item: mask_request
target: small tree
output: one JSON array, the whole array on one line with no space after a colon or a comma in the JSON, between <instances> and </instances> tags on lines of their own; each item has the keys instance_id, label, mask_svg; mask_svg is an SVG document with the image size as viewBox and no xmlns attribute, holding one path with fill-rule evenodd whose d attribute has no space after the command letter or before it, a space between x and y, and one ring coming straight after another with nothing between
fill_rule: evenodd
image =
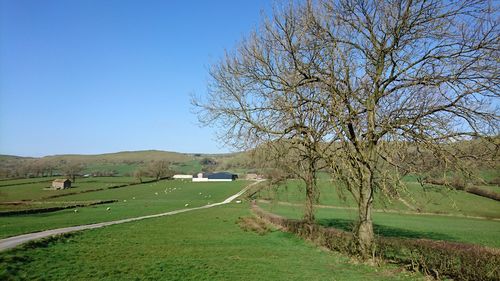
<instances>
[{"instance_id":1,"label":"small tree","mask_svg":"<svg viewBox=\"0 0 500 281\"><path fill-rule=\"evenodd\" d=\"M143 177L147 176L147 171L142 167L140 167L136 169L133 174L134 178L140 182L141 183L143 183Z\"/></svg>"},{"instance_id":2,"label":"small tree","mask_svg":"<svg viewBox=\"0 0 500 281\"><path fill-rule=\"evenodd\" d=\"M168 162L164 160L161 160L157 161L153 161L149 164L148 169L148 171L156 180L157 181L162 178L167 177L172 177L174 173L169 167L170 166L169 162Z\"/></svg>"},{"instance_id":3,"label":"small tree","mask_svg":"<svg viewBox=\"0 0 500 281\"><path fill-rule=\"evenodd\" d=\"M61 169L65 176L71 178L72 182L76 182L76 176L77 176L84 170L85 166L82 163L71 161L70 162L66 162L62 165Z\"/></svg>"}]
</instances>

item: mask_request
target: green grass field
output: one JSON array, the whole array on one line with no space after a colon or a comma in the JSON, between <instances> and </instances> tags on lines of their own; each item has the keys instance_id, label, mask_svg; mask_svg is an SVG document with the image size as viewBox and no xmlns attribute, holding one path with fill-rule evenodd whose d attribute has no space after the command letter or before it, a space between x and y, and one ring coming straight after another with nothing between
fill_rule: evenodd
<instances>
[{"instance_id":1,"label":"green grass field","mask_svg":"<svg viewBox=\"0 0 500 281\"><path fill-rule=\"evenodd\" d=\"M199 161L200 160L195 159L184 162L172 165L171 166L170 168L178 173L187 174L194 174L199 172L202 170L202 166Z\"/></svg>"},{"instance_id":2,"label":"green grass field","mask_svg":"<svg viewBox=\"0 0 500 281\"><path fill-rule=\"evenodd\" d=\"M235 223L240 216L250 216L248 206L234 204L167 217L152 219L81 232L65 238L48 243L33 244L0 254L0 280L7 280L425 280L421 275L406 272L396 266L384 265L377 267L352 262L348 257L332 252L327 252L289 234L277 231L260 236L252 232L245 232Z\"/></svg>"},{"instance_id":3,"label":"green grass field","mask_svg":"<svg viewBox=\"0 0 500 281\"><path fill-rule=\"evenodd\" d=\"M436 215L416 215L381 212L373 213L374 229L376 235L391 237L416 238L421 238L478 244L486 246L500 248L500 221L481 219L477 219ZM325 226L333 227L347 231L351 231L357 218L357 210L348 209L318 208L316 212L317 222ZM264 209L270 212L290 218L300 219L303 215L303 207L299 206L290 206L275 204L260 203L259 205Z\"/></svg>"},{"instance_id":4,"label":"green grass field","mask_svg":"<svg viewBox=\"0 0 500 281\"><path fill-rule=\"evenodd\" d=\"M436 186L421 187L417 182L406 181L407 189L403 194L403 198L412 205L419 208L422 213L418 213L398 200L390 200L378 194L376 196L374 218L375 230L376 234L384 236L414 238L423 238L479 244L492 247L500 247L500 202L461 191L451 190ZM325 208L317 208L317 220L321 224L349 231L353 229L357 216L356 205L349 193L339 196L340 191L324 178L319 179L320 194L319 205ZM302 218L304 209L302 205L305 199L303 183L296 180L290 180L283 186L267 188L258 193L258 198L271 200L269 204L265 203L259 204L266 210L289 218Z\"/></svg>"},{"instance_id":5,"label":"green grass field","mask_svg":"<svg viewBox=\"0 0 500 281\"><path fill-rule=\"evenodd\" d=\"M56 178L57 177L42 177L40 178L32 178L12 179L4 179L0 180L0 187L16 185L21 185L34 183L41 182L49 182Z\"/></svg>"},{"instance_id":6,"label":"green grass field","mask_svg":"<svg viewBox=\"0 0 500 281\"><path fill-rule=\"evenodd\" d=\"M47 188L51 186L52 179L41 178L40 180L32 179L26 179L36 183L33 183L18 185L12 185L22 180L11 181L11 185L7 185L0 186L0 203L4 202L26 200L42 200L45 198L55 195L72 193L95 189L106 188L114 186L137 182L134 178L130 177L90 177L88 178L79 178L72 184L72 188L61 190L51 190Z\"/></svg>"},{"instance_id":7,"label":"green grass field","mask_svg":"<svg viewBox=\"0 0 500 281\"><path fill-rule=\"evenodd\" d=\"M0 238L36 231L82 224L87 224L165 212L183 208L187 203L191 207L201 206L211 203L219 202L236 193L249 182L240 181L221 183L195 183L187 181L163 181L100 191L78 194L46 200L47 204L55 201L64 204L71 204L75 202L80 202L100 200L120 200L116 203L79 208L77 213L70 209L47 213L24 215L8 216L0 217ZM104 186L111 183L106 181L99 183ZM104 178L108 181L113 178ZM25 196L30 192L26 191ZM110 207L110 211L105 210Z\"/></svg>"},{"instance_id":8,"label":"green grass field","mask_svg":"<svg viewBox=\"0 0 500 281\"><path fill-rule=\"evenodd\" d=\"M452 190L442 187L429 185L425 187L420 186L417 182L406 182L406 190L401 193L403 199L414 208L418 208L422 212L464 215L471 216L477 216L491 218L500 218L500 203L494 200L475 195L462 191ZM295 180L291 180L279 187L268 188L260 192L259 197L265 199L296 203L303 203L305 199L304 185L301 181ZM343 207L355 207L356 205L351 195L347 192L337 188L328 179L320 179L318 183L320 194L319 204L324 205ZM414 211L399 200L386 198L380 194L376 194L374 208L381 209L407 211ZM499 187L489 187L492 189Z\"/></svg>"},{"instance_id":9,"label":"green grass field","mask_svg":"<svg viewBox=\"0 0 500 281\"><path fill-rule=\"evenodd\" d=\"M251 215L247 204L233 204L166 217L152 219L81 232L49 242L35 242L0 254L0 280L88 280L305 280L424 280L421 275L408 273L395 266L384 265L377 267L357 263L343 255L322 250L287 233L273 231L263 236L244 231L235 223L239 217ZM16 180L11 182L27 184L0 186L0 202L32 199L29 208L59 206L115 199L119 202L107 204L75 208L39 214L0 216L0 238L49 229L114 220L160 213L188 207L195 207L222 201L240 190L250 182L245 181L204 183L176 180L166 180L111 189L106 187L134 182L131 177L102 177L78 179L73 189L58 191L43 190L51 182L35 180L29 183ZM408 238L422 238L470 243L500 248L500 220L499 202L463 192L446 190L432 186L424 189L409 180L405 199L429 214L417 214L400 201L376 202L374 216L375 231L377 235ZM319 179L321 190L320 203L323 207L317 209L317 219L320 224L350 231L355 222L357 213L348 193L345 200L340 199L337 188L332 188L326 176ZM285 186L262 190L258 197L262 199L272 199L271 203L259 203L265 210L292 218L300 218L303 213L304 188L300 182L291 180ZM89 190L97 188L106 188L99 191L74 194L56 198L46 198L47 195ZM483 219L468 218L464 216L479 216ZM1 206L6 209L23 207Z\"/></svg>"},{"instance_id":10,"label":"green grass field","mask_svg":"<svg viewBox=\"0 0 500 281\"><path fill-rule=\"evenodd\" d=\"M113 171L118 175L124 176L125 175L133 175L134 171L139 167L139 163L90 163L89 165L88 163L82 173L84 174L96 172L109 172Z\"/></svg>"}]
</instances>

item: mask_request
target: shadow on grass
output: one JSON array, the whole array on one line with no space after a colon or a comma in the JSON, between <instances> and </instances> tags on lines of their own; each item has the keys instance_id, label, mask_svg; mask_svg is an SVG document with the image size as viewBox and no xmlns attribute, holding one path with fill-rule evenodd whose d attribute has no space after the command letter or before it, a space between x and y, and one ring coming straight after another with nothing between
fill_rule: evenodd
<instances>
[{"instance_id":1,"label":"shadow on grass","mask_svg":"<svg viewBox=\"0 0 500 281\"><path fill-rule=\"evenodd\" d=\"M455 239L451 236L445 234L434 232L427 232L415 231L401 228L391 227L383 225L378 224L374 224L374 229L375 235L378 235L386 237L411 238L416 239L420 239L422 238L436 240L441 240L454 241ZM337 219L320 219L316 221L321 225L327 227L331 227L339 229L346 231L352 231L355 225L355 220Z\"/></svg>"}]
</instances>

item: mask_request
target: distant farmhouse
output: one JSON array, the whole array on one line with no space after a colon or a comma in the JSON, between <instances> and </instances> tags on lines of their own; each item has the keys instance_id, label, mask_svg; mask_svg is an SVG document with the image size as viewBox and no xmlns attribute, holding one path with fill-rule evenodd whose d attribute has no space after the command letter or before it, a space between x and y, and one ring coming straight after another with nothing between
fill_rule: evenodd
<instances>
[{"instance_id":1,"label":"distant farmhouse","mask_svg":"<svg viewBox=\"0 0 500 281\"><path fill-rule=\"evenodd\" d=\"M193 177L193 175L179 174L177 174L173 176L173 179L192 179Z\"/></svg>"},{"instance_id":2,"label":"distant farmhouse","mask_svg":"<svg viewBox=\"0 0 500 281\"><path fill-rule=\"evenodd\" d=\"M71 188L71 181L68 179L55 179L52 183L52 189L57 190L65 189L70 188Z\"/></svg>"},{"instance_id":3,"label":"distant farmhouse","mask_svg":"<svg viewBox=\"0 0 500 281\"><path fill-rule=\"evenodd\" d=\"M198 173L197 175L193 176L192 181L195 182L216 182L233 181L237 179L239 177L235 174L234 174L226 172L219 172L217 173Z\"/></svg>"}]
</instances>

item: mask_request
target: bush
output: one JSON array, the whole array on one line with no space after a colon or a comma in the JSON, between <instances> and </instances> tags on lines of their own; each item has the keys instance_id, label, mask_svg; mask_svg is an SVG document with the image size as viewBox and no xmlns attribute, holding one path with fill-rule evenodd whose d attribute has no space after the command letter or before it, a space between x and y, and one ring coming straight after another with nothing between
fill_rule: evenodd
<instances>
[{"instance_id":1,"label":"bush","mask_svg":"<svg viewBox=\"0 0 500 281\"><path fill-rule=\"evenodd\" d=\"M262 219L254 217L248 217L242 218L240 217L236 223L245 231L250 231L258 233L260 235L264 235L271 231L271 229L267 223Z\"/></svg>"}]
</instances>

